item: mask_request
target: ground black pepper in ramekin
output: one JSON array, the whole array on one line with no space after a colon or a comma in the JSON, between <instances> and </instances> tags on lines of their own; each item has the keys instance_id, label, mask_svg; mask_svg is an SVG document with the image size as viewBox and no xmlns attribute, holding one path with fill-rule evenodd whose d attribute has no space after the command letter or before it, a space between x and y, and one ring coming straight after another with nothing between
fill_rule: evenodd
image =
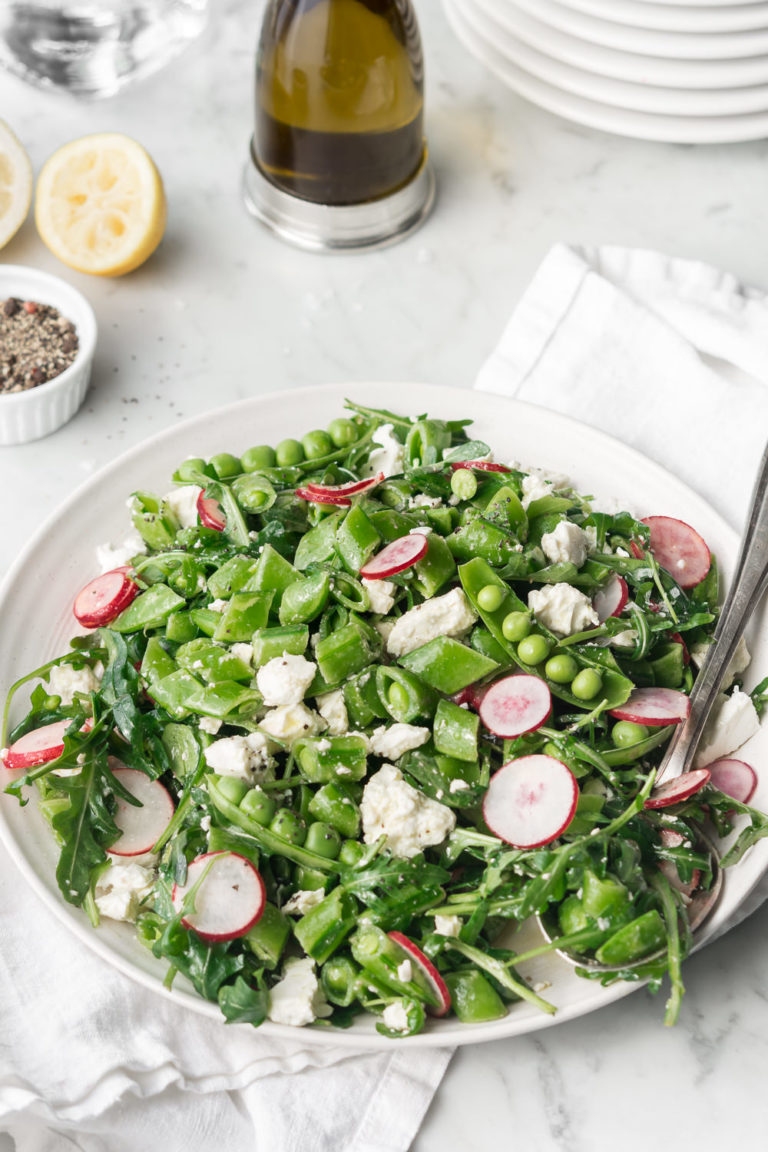
<instances>
[{"instance_id":1,"label":"ground black pepper in ramekin","mask_svg":"<svg viewBox=\"0 0 768 1152\"><path fill-rule=\"evenodd\" d=\"M78 350L78 338L74 324L50 305L10 297L0 303L0 393L15 393L31 389L58 376L75 361Z\"/></svg>"}]
</instances>

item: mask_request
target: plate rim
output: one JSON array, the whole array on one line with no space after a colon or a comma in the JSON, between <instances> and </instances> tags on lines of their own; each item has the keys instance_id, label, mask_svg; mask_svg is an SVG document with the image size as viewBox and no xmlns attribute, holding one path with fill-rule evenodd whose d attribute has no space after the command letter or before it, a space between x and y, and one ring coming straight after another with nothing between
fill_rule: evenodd
<instances>
[{"instance_id":1,"label":"plate rim","mask_svg":"<svg viewBox=\"0 0 768 1152\"><path fill-rule=\"evenodd\" d=\"M123 471L127 464L147 456L159 444L194 434L197 428L211 429L211 425L261 406L312 397L341 404L347 395L361 396L368 392L383 393L388 407L390 390L408 389L410 409L434 406L433 411L448 400L464 407L470 415L473 399L490 406L501 405L521 413L521 419L534 425L546 421L571 435L575 433L614 454L619 448L623 459L653 475L657 482L672 485L677 497L712 521L727 541L726 552L736 551L737 535L724 519L695 491L650 457L596 428L571 417L528 402L480 390L402 381L398 382L333 383L272 392L242 400L196 415L162 430L123 453L79 485L33 533L0 585L0 621L19 575L42 546L53 525L65 520L67 512L92 490ZM268 1021L255 1031L248 1024L235 1026L255 1036L265 1036L311 1046L333 1046L347 1049L388 1051L396 1047L446 1047L498 1040L556 1026L605 1007L636 991L642 985L627 983L604 988L593 985L594 995L559 1009L555 1016L509 1014L501 1020L479 1025L453 1024L450 1030L391 1040L373 1031L363 1033L314 1027L298 1030ZM48 888L30 863L6 819L5 806L0 803L0 839L25 878L46 906L84 945L136 983L200 1014L224 1024L217 1005L181 988L166 989L160 979L120 956L92 927L83 912L64 903L55 888ZM768 867L768 842L763 841L752 850L759 849L760 870L734 907L741 906ZM718 922L716 917L700 943L717 934ZM532 450L544 462L539 446Z\"/></svg>"}]
</instances>

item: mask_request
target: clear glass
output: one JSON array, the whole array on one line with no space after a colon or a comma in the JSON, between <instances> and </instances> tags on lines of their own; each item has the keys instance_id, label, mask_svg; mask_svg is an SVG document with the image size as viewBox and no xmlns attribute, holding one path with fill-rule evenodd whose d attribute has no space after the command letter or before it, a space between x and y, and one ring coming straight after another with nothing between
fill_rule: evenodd
<instances>
[{"instance_id":1,"label":"clear glass","mask_svg":"<svg viewBox=\"0 0 768 1152\"><path fill-rule=\"evenodd\" d=\"M162 67L201 33L206 23L208 0L0 0L0 65L29 82L86 97L111 96L125 85Z\"/></svg>"}]
</instances>

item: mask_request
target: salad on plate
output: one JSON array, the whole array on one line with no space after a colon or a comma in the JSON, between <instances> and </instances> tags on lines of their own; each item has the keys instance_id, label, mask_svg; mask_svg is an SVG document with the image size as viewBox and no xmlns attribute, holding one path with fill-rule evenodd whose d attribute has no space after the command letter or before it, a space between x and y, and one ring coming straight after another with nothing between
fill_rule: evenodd
<instances>
[{"instance_id":1,"label":"salad on plate","mask_svg":"<svg viewBox=\"0 0 768 1152\"><path fill-rule=\"evenodd\" d=\"M718 563L694 527L660 513L639 519L625 510L602 511L563 477L494 459L489 444L471 438L470 421L411 417L348 403L348 414L295 440L180 462L168 493L133 492L130 533L121 545L98 550L102 571L79 591L72 608L80 629L67 651L13 684L5 708L2 761L11 779L6 790L26 804L31 784L59 850L57 881L64 901L84 909L96 929L102 918L132 923L140 943L168 965L168 985L179 972L230 1021L344 1027L365 1011L388 1038L413 1035L449 1012L468 1025L503 1018L522 1000L551 1015L557 1008L526 975L526 961L557 950L587 979L669 982L666 1022L675 1022L683 992L680 963L691 948L693 913L715 897L718 877L768 831L768 818L749 806L756 772L733 753L755 733L768 696L765 681L749 694L740 685L750 654L740 646L691 772L655 788L655 774L666 744L688 712L689 694L718 619ZM518 928L538 916L546 934L532 947L518 944ZM8 730L20 689L28 694L28 711Z\"/></svg>"}]
</instances>

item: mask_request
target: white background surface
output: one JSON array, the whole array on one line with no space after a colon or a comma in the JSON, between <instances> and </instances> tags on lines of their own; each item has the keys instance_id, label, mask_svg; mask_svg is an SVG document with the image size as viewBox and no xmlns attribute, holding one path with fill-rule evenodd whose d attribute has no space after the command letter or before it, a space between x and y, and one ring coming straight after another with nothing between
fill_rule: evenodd
<instances>
[{"instance_id":1,"label":"white background surface","mask_svg":"<svg viewBox=\"0 0 768 1152\"><path fill-rule=\"evenodd\" d=\"M4 530L0 537L0 571L4 571L37 523L94 469L153 432L219 404L264 392L294 386L346 380L407 379L469 387L544 252L556 241L637 245L710 261L766 289L768 143L701 147L656 145L624 140L570 125L528 105L485 74L454 40L436 0L417 3L427 60L427 131L439 182L439 201L431 221L408 242L377 254L324 258L293 251L260 230L241 210L238 185L251 121L252 54L262 5L241 0L219 0L211 35L160 76L105 104L79 105L0 76L0 112L26 144L37 169L57 145L84 132L115 129L135 135L150 149L164 174L169 200L169 227L163 247L149 264L126 279L106 282L64 273L91 298L101 330L93 385L78 418L44 442L0 451ZM765 1113L763 1077L768 1047L768 983L765 972L766 910L687 963L683 1020L672 1033L662 1029L662 1003L641 992L591 1017L540 1034L465 1050L455 1058L412 1152L484 1152L491 1140L531 1152L635 1152L661 1140L683 1152L730 1148L757 1138ZM30 220L0 259L63 272L37 239Z\"/></svg>"}]
</instances>

